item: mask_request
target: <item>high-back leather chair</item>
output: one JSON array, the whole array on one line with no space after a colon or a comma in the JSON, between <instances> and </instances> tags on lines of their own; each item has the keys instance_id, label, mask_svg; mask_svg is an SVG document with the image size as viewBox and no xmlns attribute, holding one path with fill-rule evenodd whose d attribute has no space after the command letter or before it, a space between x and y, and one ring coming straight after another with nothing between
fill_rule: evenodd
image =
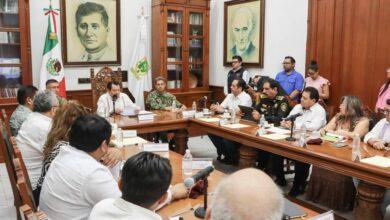
<instances>
[{"instance_id":1,"label":"high-back leather chair","mask_svg":"<svg viewBox=\"0 0 390 220\"><path fill-rule=\"evenodd\" d=\"M119 82L121 89L123 88L122 85L122 77L121 70L119 67L117 71L114 71L110 68L106 66L102 68L99 72L95 74L93 68L90 69L91 88L92 90L92 100L93 112L96 112L97 106L97 102L100 96L106 92L106 87L108 82L115 81Z\"/></svg>"}]
</instances>

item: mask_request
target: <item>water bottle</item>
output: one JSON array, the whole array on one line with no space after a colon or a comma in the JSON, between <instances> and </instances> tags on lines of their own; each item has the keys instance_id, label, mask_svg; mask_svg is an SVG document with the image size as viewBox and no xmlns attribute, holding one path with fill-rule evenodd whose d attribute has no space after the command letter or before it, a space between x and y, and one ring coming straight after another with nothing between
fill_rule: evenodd
<instances>
[{"instance_id":1,"label":"water bottle","mask_svg":"<svg viewBox=\"0 0 390 220\"><path fill-rule=\"evenodd\" d=\"M354 134L353 138L352 147L352 161L356 161L357 162L361 160L360 142L360 136L358 134Z\"/></svg>"},{"instance_id":2,"label":"water bottle","mask_svg":"<svg viewBox=\"0 0 390 220\"><path fill-rule=\"evenodd\" d=\"M299 140L299 145L300 147L304 147L306 144L306 132L307 132L305 124L303 123L300 129Z\"/></svg>"},{"instance_id":3,"label":"water bottle","mask_svg":"<svg viewBox=\"0 0 390 220\"><path fill-rule=\"evenodd\" d=\"M259 127L261 128L265 127L265 124L266 122L264 114L262 114L259 122Z\"/></svg>"},{"instance_id":4,"label":"water bottle","mask_svg":"<svg viewBox=\"0 0 390 220\"><path fill-rule=\"evenodd\" d=\"M235 108L232 108L231 117L232 124L236 123L236 113Z\"/></svg>"},{"instance_id":5,"label":"water bottle","mask_svg":"<svg viewBox=\"0 0 390 220\"><path fill-rule=\"evenodd\" d=\"M121 128L117 128L115 137L116 139L117 146L118 148L122 148L123 146L123 132Z\"/></svg>"},{"instance_id":6,"label":"water bottle","mask_svg":"<svg viewBox=\"0 0 390 220\"><path fill-rule=\"evenodd\" d=\"M192 175L192 157L191 153L189 149L187 149L185 155L183 157L182 164L183 174L186 176L188 176Z\"/></svg>"},{"instance_id":7,"label":"water bottle","mask_svg":"<svg viewBox=\"0 0 390 220\"><path fill-rule=\"evenodd\" d=\"M192 111L193 109L196 113L197 107L195 100L192 105Z\"/></svg>"},{"instance_id":8,"label":"water bottle","mask_svg":"<svg viewBox=\"0 0 390 220\"><path fill-rule=\"evenodd\" d=\"M176 112L176 102L174 99L172 102L172 112Z\"/></svg>"}]
</instances>

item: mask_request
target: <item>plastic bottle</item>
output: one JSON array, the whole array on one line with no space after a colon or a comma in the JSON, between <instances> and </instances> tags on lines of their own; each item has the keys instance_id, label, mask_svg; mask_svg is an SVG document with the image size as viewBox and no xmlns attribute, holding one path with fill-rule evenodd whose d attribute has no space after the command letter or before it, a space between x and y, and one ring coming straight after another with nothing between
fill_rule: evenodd
<instances>
[{"instance_id":1,"label":"plastic bottle","mask_svg":"<svg viewBox=\"0 0 390 220\"><path fill-rule=\"evenodd\" d=\"M192 110L196 111L197 110L197 106L195 100L192 105Z\"/></svg>"},{"instance_id":2,"label":"plastic bottle","mask_svg":"<svg viewBox=\"0 0 390 220\"><path fill-rule=\"evenodd\" d=\"M172 112L176 112L176 102L174 99L172 102Z\"/></svg>"},{"instance_id":3,"label":"plastic bottle","mask_svg":"<svg viewBox=\"0 0 390 220\"><path fill-rule=\"evenodd\" d=\"M303 123L300 129L299 140L299 145L300 147L304 147L306 144L306 134L307 130L305 124Z\"/></svg>"},{"instance_id":4,"label":"plastic bottle","mask_svg":"<svg viewBox=\"0 0 390 220\"><path fill-rule=\"evenodd\" d=\"M190 176L192 173L192 158L193 158L189 149L187 149L185 155L183 157L182 164L183 174L186 176Z\"/></svg>"},{"instance_id":5,"label":"plastic bottle","mask_svg":"<svg viewBox=\"0 0 390 220\"><path fill-rule=\"evenodd\" d=\"M232 108L231 114L231 118L232 124L235 124L236 122L236 112L234 108Z\"/></svg>"},{"instance_id":6,"label":"plastic bottle","mask_svg":"<svg viewBox=\"0 0 390 220\"><path fill-rule=\"evenodd\" d=\"M354 134L353 138L352 147L352 161L357 161L357 162L361 160L360 142L360 136L358 134Z\"/></svg>"},{"instance_id":7,"label":"plastic bottle","mask_svg":"<svg viewBox=\"0 0 390 220\"><path fill-rule=\"evenodd\" d=\"M265 120L266 122L264 114L262 114L260 119L259 124L260 128L266 127L265 126Z\"/></svg>"}]
</instances>

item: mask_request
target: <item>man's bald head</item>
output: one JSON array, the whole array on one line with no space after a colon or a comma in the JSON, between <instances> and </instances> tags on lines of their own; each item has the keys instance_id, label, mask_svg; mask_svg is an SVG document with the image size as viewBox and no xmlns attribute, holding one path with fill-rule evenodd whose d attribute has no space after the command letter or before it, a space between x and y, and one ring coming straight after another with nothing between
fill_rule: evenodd
<instances>
[{"instance_id":1,"label":"man's bald head","mask_svg":"<svg viewBox=\"0 0 390 220\"><path fill-rule=\"evenodd\" d=\"M259 170L251 168L247 168L234 173L221 181L217 188L211 208L211 216L207 216L212 220L264 220L279 220L282 218L283 206L283 197L279 189L272 180L272 179L263 172Z\"/></svg>"}]
</instances>

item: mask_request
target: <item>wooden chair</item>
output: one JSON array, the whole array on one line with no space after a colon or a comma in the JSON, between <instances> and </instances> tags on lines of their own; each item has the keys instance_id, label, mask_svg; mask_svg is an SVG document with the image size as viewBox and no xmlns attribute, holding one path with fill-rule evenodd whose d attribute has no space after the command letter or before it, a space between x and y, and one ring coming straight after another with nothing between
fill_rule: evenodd
<instances>
[{"instance_id":1,"label":"wooden chair","mask_svg":"<svg viewBox=\"0 0 390 220\"><path fill-rule=\"evenodd\" d=\"M25 204L19 208L20 216L22 216L22 219L27 220L47 220L48 218L46 214L42 211L38 211L34 212L31 207L27 204Z\"/></svg>"},{"instance_id":2,"label":"wooden chair","mask_svg":"<svg viewBox=\"0 0 390 220\"><path fill-rule=\"evenodd\" d=\"M23 159L18 157L13 160L13 162L15 167L17 178L17 185L23 204L26 204L31 207L34 212L37 211L37 207L34 199L33 192L29 179L28 175L26 176L27 171L25 170L24 169L22 164L24 164Z\"/></svg>"},{"instance_id":3,"label":"wooden chair","mask_svg":"<svg viewBox=\"0 0 390 220\"><path fill-rule=\"evenodd\" d=\"M5 163L11 186L14 198L14 204L16 208L20 207L22 205L22 201L19 192L17 188L17 180L15 168L13 162L14 159L16 158L14 150L12 144L11 138L5 127L5 125L4 121L0 120L0 150L4 157Z\"/></svg>"},{"instance_id":4,"label":"wooden chair","mask_svg":"<svg viewBox=\"0 0 390 220\"><path fill-rule=\"evenodd\" d=\"M90 75L92 94L92 100L93 112L96 112L97 108L97 102L100 96L106 92L106 87L108 82L115 81L119 82L122 91L123 86L122 85L122 75L121 70L119 67L117 71L114 71L110 68L106 66L107 67L103 67L95 76L94 70L92 67L90 70Z\"/></svg>"},{"instance_id":5,"label":"wooden chair","mask_svg":"<svg viewBox=\"0 0 390 220\"><path fill-rule=\"evenodd\" d=\"M2 118L5 124L7 131L10 135L12 135L9 122L9 118L8 117L5 109L1 109L1 112Z\"/></svg>"},{"instance_id":6,"label":"wooden chair","mask_svg":"<svg viewBox=\"0 0 390 220\"><path fill-rule=\"evenodd\" d=\"M145 109L147 111L151 110L150 109L150 107L146 102L148 96L151 91L144 91L143 94Z\"/></svg>"}]
</instances>

